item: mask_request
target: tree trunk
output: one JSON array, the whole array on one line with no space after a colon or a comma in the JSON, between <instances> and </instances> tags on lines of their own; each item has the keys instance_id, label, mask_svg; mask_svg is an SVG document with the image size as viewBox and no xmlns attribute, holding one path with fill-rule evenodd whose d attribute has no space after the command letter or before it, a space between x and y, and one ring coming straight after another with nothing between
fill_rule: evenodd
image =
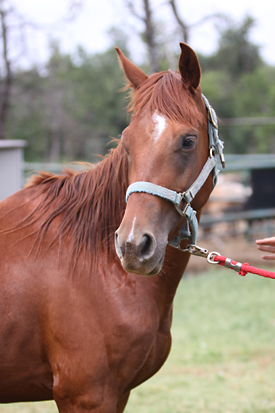
<instances>
[{"instance_id":1,"label":"tree trunk","mask_svg":"<svg viewBox=\"0 0 275 413\"><path fill-rule=\"evenodd\" d=\"M183 21L180 17L178 12L177 7L175 3L175 0L169 0L169 2L171 6L175 17L179 25L183 37L183 41L186 43L188 43L189 39L189 29L190 29Z\"/></svg>"},{"instance_id":2,"label":"tree trunk","mask_svg":"<svg viewBox=\"0 0 275 413\"><path fill-rule=\"evenodd\" d=\"M152 19L152 13L149 0L144 0L145 19L144 19L146 27L145 34L146 42L148 46L149 53L151 62L151 70L153 73L159 71L160 69L159 65L157 49L157 45L155 39L155 32Z\"/></svg>"},{"instance_id":3,"label":"tree trunk","mask_svg":"<svg viewBox=\"0 0 275 413\"><path fill-rule=\"evenodd\" d=\"M2 37L3 56L4 66L4 76L1 80L0 111L0 139L4 139L5 135L5 129L7 117L10 98L10 94L12 81L12 77L10 61L8 55L8 33L6 21L6 17L8 12L3 10L3 3L2 0L0 4L1 6L0 13Z\"/></svg>"}]
</instances>

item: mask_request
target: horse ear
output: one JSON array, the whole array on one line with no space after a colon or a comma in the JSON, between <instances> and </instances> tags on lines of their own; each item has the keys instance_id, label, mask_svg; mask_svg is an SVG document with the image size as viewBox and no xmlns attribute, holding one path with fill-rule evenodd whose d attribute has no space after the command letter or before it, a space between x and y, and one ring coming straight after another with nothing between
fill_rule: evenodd
<instances>
[{"instance_id":1,"label":"horse ear","mask_svg":"<svg viewBox=\"0 0 275 413\"><path fill-rule=\"evenodd\" d=\"M130 82L131 86L135 89L136 89L148 78L146 74L129 60L125 56L122 52L117 46L116 49L121 65L126 77Z\"/></svg>"},{"instance_id":2,"label":"horse ear","mask_svg":"<svg viewBox=\"0 0 275 413\"><path fill-rule=\"evenodd\" d=\"M180 43L181 50L181 54L179 60L179 69L183 82L188 88L193 94L199 85L201 76L201 71L199 63L196 55L192 48L190 48L186 43Z\"/></svg>"}]
</instances>

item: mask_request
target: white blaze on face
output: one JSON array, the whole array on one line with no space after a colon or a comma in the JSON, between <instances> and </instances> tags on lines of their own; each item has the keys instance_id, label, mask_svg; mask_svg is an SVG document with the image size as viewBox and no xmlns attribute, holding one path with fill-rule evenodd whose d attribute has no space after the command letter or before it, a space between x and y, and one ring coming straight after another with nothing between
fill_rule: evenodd
<instances>
[{"instance_id":1,"label":"white blaze on face","mask_svg":"<svg viewBox=\"0 0 275 413\"><path fill-rule=\"evenodd\" d=\"M131 242L134 236L134 229L135 225L136 217L134 217L131 230L127 239L127 242Z\"/></svg>"},{"instance_id":2,"label":"white blaze on face","mask_svg":"<svg viewBox=\"0 0 275 413\"><path fill-rule=\"evenodd\" d=\"M158 114L157 111L155 111L152 117L153 123L154 121L154 126L152 134L153 139L155 143L157 142L162 135L166 128L167 124L167 120L165 116L163 115Z\"/></svg>"}]
</instances>

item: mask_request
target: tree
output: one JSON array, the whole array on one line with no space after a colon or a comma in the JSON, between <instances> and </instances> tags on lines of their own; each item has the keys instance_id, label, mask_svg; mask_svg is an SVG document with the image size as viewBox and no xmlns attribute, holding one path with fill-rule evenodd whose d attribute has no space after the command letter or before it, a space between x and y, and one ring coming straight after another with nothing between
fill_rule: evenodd
<instances>
[{"instance_id":1,"label":"tree","mask_svg":"<svg viewBox=\"0 0 275 413\"><path fill-rule=\"evenodd\" d=\"M169 3L171 7L175 18L181 31L183 41L188 44L189 43L190 33L194 28L201 25L207 21L209 20L218 19L225 19L224 15L220 13L216 13L209 15L203 17L203 18L196 22L191 24L186 22L180 15L176 2L176 0L168 0L168 4Z\"/></svg>"},{"instance_id":2,"label":"tree","mask_svg":"<svg viewBox=\"0 0 275 413\"><path fill-rule=\"evenodd\" d=\"M125 96L118 91L124 86L124 78L117 61L117 57L113 48L98 54L89 54L80 46L75 52L69 55L63 54L57 43L52 43L50 57L42 74L35 66L28 71L18 70L14 72L10 103L10 113L7 124L7 135L13 139L25 139L30 143L26 151L27 159L41 161L79 160L98 161L97 157L92 157L93 153L104 154L109 148L110 137L117 137L128 124L125 114ZM198 56L202 69L202 90L216 110L220 118L260 116L274 116L275 98L275 68L265 65L260 59L258 47L248 40L252 22L246 19L240 24L233 24L222 31L218 50L211 56ZM226 142L226 152L257 152L272 151L275 133L274 126L256 127L229 127L221 125L220 131L222 139ZM169 46L170 39L165 40L164 29L161 37L161 22L153 26L158 49L158 63L161 70L169 68L164 49ZM120 29L111 27L110 31L114 44L119 45L128 56L127 37ZM254 63L249 66L238 64L241 51ZM175 57L178 59L178 45ZM232 60L236 63L231 67ZM144 64L145 72L147 60ZM226 50L226 60L224 56Z\"/></svg>"},{"instance_id":3,"label":"tree","mask_svg":"<svg viewBox=\"0 0 275 413\"><path fill-rule=\"evenodd\" d=\"M124 94L118 92L124 86L124 77L118 63L115 50L111 49L102 54L90 55L80 48L73 56L63 54L55 42L51 48L51 55L43 76L35 69L15 73L11 99L11 111L8 124L9 138L26 139L29 143L26 153L27 160L61 161L60 159L71 161L77 159L98 161L98 157L92 158L93 153L104 154L108 149L109 136L117 137L127 125Z\"/></svg>"},{"instance_id":4,"label":"tree","mask_svg":"<svg viewBox=\"0 0 275 413\"><path fill-rule=\"evenodd\" d=\"M1 29L0 33L1 41L1 64L0 87L0 139L4 139L6 122L8 110L10 99L10 94L12 81L11 64L9 53L9 31L8 24L7 20L12 11L12 10L9 6L5 0L0 0L0 25Z\"/></svg>"},{"instance_id":5,"label":"tree","mask_svg":"<svg viewBox=\"0 0 275 413\"><path fill-rule=\"evenodd\" d=\"M219 48L211 57L199 56L199 60L202 67L202 89L221 118L231 118L274 117L274 98L275 68L264 64L259 53L259 47L249 40L250 31L255 23L253 19L246 16L240 24L232 23L220 32ZM225 143L228 152L237 153L262 153L274 151L275 125L267 125L263 126L257 125L227 126L221 123L220 134Z\"/></svg>"},{"instance_id":6,"label":"tree","mask_svg":"<svg viewBox=\"0 0 275 413\"><path fill-rule=\"evenodd\" d=\"M125 0L127 6L130 11L136 18L142 22L144 26L144 30L140 33L141 37L144 41L148 49L150 62L150 72L152 73L156 72L160 70L160 59L158 51L158 46L156 38L157 36L156 28L152 13L152 9L151 5L150 0L142 0L143 11L140 15L137 11L133 0Z\"/></svg>"},{"instance_id":7,"label":"tree","mask_svg":"<svg viewBox=\"0 0 275 413\"><path fill-rule=\"evenodd\" d=\"M10 106L11 92L15 68L22 56L26 56L26 29L30 28L36 31L39 30L49 30L44 27L27 20L12 3L12 0L0 0L0 139L4 139L6 136L6 130ZM63 20L58 22L58 26L70 23L77 17L77 13L82 6L83 0L69 0L68 15Z\"/></svg>"},{"instance_id":8,"label":"tree","mask_svg":"<svg viewBox=\"0 0 275 413\"><path fill-rule=\"evenodd\" d=\"M221 32L218 50L212 58L212 66L229 72L235 79L242 74L252 72L261 65L262 61L259 52L259 46L255 45L254 43L250 42L249 37L251 30L255 24L255 20L248 16L239 24L231 25Z\"/></svg>"}]
</instances>

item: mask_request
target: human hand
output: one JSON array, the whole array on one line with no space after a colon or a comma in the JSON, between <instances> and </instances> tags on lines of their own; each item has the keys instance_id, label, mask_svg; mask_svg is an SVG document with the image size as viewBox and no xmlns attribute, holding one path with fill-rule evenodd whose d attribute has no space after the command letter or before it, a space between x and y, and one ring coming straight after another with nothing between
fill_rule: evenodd
<instances>
[{"instance_id":1,"label":"human hand","mask_svg":"<svg viewBox=\"0 0 275 413\"><path fill-rule=\"evenodd\" d=\"M270 237L272 238L268 238L257 240L255 241L257 245L257 248L262 251L271 253L273 255L262 255L261 257L266 260L275 260L275 237Z\"/></svg>"}]
</instances>

